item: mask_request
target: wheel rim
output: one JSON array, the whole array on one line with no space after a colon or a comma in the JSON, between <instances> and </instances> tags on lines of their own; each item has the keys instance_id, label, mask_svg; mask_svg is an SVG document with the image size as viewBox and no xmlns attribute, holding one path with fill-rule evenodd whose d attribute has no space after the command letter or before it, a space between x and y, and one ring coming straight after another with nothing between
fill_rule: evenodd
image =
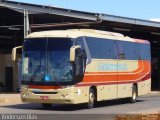
<instances>
[{"instance_id":1,"label":"wheel rim","mask_svg":"<svg viewBox=\"0 0 160 120\"><path fill-rule=\"evenodd\" d=\"M93 93L90 93L90 97L89 102L92 103L94 102L94 97Z\"/></svg>"},{"instance_id":2,"label":"wheel rim","mask_svg":"<svg viewBox=\"0 0 160 120\"><path fill-rule=\"evenodd\" d=\"M134 90L133 94L132 98L133 96L133 100L137 100L136 99L137 96L135 91Z\"/></svg>"},{"instance_id":3,"label":"wheel rim","mask_svg":"<svg viewBox=\"0 0 160 120\"><path fill-rule=\"evenodd\" d=\"M89 95L89 108L92 108L94 105L94 95L95 94L91 93Z\"/></svg>"}]
</instances>

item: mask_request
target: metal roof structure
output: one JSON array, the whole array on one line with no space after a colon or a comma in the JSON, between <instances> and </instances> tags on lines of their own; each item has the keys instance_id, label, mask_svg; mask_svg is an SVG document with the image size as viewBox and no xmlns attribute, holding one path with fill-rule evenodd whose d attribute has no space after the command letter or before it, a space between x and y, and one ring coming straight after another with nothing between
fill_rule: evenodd
<instances>
[{"instance_id":1,"label":"metal roof structure","mask_svg":"<svg viewBox=\"0 0 160 120\"><path fill-rule=\"evenodd\" d=\"M3 7L9 8L17 11L23 13L24 10L28 10L29 12L29 14L39 14L43 13L44 15L44 13L57 15L67 16L70 17L81 18L89 20L96 20L97 18L97 14L93 13L83 12L74 10L66 9L55 7L50 6L38 5L26 3L17 2L5 0L0 0L0 6Z\"/></svg>"},{"instance_id":2,"label":"metal roof structure","mask_svg":"<svg viewBox=\"0 0 160 120\"><path fill-rule=\"evenodd\" d=\"M0 39L1 43L0 44L0 48L2 47L6 48L8 45L8 43L12 44L10 48L21 44L23 39L24 35L30 32L27 25L29 24L31 29L31 32L38 31L48 30L71 29L75 29L79 28L84 29L94 29L114 32L118 32L123 34L126 36L128 36L141 39L146 39L151 41L154 40L159 40L160 38L160 23L151 21L124 17L105 14L100 13L96 13L86 12L68 9L60 8L52 6L38 5L26 3L17 2L6 0L0 0ZM29 18L29 23L26 21L27 17L28 14Z\"/></svg>"},{"instance_id":3,"label":"metal roof structure","mask_svg":"<svg viewBox=\"0 0 160 120\"><path fill-rule=\"evenodd\" d=\"M49 6L39 5L32 4L26 3L16 2L5 0L0 0L0 6L3 7L18 11L19 12L23 13L25 9L29 11L29 14L42 14L46 13L47 14L51 14L63 16L77 18L81 19L90 20L94 21L101 20L105 22L115 22L123 24L128 24L138 26L143 26L147 27L156 28L152 31L159 32L160 27L160 23L158 22L156 22L145 20L130 18L117 16L105 14L97 13L86 12L74 10L61 8Z\"/></svg>"},{"instance_id":4,"label":"metal roof structure","mask_svg":"<svg viewBox=\"0 0 160 120\"><path fill-rule=\"evenodd\" d=\"M160 23L158 22L157 22L146 20L137 19L124 17L111 15L103 14L102 13L100 19L104 20L105 21L119 22L124 23L135 25L145 26L152 27L160 28Z\"/></svg>"}]
</instances>

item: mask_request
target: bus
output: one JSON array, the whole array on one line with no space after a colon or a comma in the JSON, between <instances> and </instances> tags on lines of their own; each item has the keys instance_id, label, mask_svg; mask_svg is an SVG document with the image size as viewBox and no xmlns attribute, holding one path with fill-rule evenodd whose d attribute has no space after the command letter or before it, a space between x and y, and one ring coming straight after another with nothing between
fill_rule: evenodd
<instances>
[{"instance_id":1,"label":"bus","mask_svg":"<svg viewBox=\"0 0 160 120\"><path fill-rule=\"evenodd\" d=\"M35 103L40 103L45 108L51 107L53 103L54 104L77 104L84 103L87 108L92 108L95 106L95 102L100 101L118 99L123 98L127 98L130 102L135 103L138 96L145 95L151 91L151 64L150 42L145 40L131 38L118 33L97 30L91 29L70 29L66 30L59 30L47 31L35 32L28 35L24 40L23 46L19 46L12 49L12 60L15 61L16 59L16 53L17 49L22 48L22 66L21 70L22 74L21 83L21 96L22 102Z\"/></svg>"}]
</instances>

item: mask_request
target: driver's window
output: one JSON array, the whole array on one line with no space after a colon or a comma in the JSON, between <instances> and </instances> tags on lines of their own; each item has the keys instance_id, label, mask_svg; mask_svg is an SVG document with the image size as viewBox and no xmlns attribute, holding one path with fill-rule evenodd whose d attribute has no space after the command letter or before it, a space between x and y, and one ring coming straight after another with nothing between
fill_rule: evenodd
<instances>
[{"instance_id":1,"label":"driver's window","mask_svg":"<svg viewBox=\"0 0 160 120\"><path fill-rule=\"evenodd\" d=\"M83 44L83 39L81 38L77 38L76 43L76 45L80 45L82 47L80 49L83 51L85 51L84 42Z\"/></svg>"},{"instance_id":2,"label":"driver's window","mask_svg":"<svg viewBox=\"0 0 160 120\"><path fill-rule=\"evenodd\" d=\"M79 58L76 58L77 66L77 70L80 72L78 73L82 73L83 74L85 70L86 65L86 61L87 57L86 59L86 54L84 45L83 40L82 38L77 38L76 43L76 45L80 45L82 47L76 52L78 52L78 56L75 56Z\"/></svg>"}]
</instances>

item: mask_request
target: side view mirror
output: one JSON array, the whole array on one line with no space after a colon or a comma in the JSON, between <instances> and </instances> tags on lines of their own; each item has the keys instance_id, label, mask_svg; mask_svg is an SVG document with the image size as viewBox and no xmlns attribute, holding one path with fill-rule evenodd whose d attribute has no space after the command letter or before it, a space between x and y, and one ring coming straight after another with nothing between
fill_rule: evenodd
<instances>
[{"instance_id":1,"label":"side view mirror","mask_svg":"<svg viewBox=\"0 0 160 120\"><path fill-rule=\"evenodd\" d=\"M12 49L12 61L15 61L16 59L16 55L17 49L19 49L23 47L24 46L19 46Z\"/></svg>"},{"instance_id":2,"label":"side view mirror","mask_svg":"<svg viewBox=\"0 0 160 120\"><path fill-rule=\"evenodd\" d=\"M75 46L72 46L70 49L70 62L75 62L76 52L77 48L78 49L82 47L79 45Z\"/></svg>"}]
</instances>

